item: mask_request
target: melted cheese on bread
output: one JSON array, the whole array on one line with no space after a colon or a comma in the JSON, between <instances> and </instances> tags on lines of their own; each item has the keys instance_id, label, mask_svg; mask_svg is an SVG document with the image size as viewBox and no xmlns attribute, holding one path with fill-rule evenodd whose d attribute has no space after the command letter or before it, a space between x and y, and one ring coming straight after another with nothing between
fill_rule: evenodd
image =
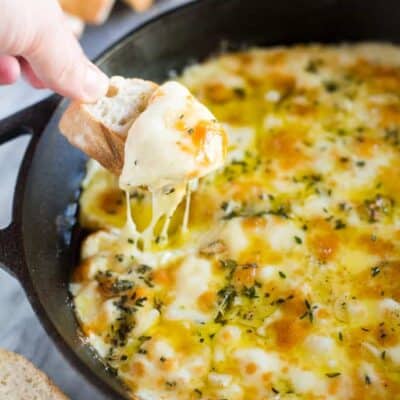
<instances>
[{"instance_id":1,"label":"melted cheese on bread","mask_svg":"<svg viewBox=\"0 0 400 400\"><path fill-rule=\"evenodd\" d=\"M152 217L150 194L137 188L126 202L117 180L93 163L84 184L81 200L81 224L93 230L82 245L81 263L74 272L70 286L80 324L89 341L110 367L131 390L133 398L175 400L353 399L398 399L400 390L400 191L400 50L392 45L298 46L290 48L260 49L225 55L186 69L180 81L222 121L229 135L228 162L224 168L201 179L191 199L190 228L185 234L180 228L184 215L184 204L180 204L168 227L169 243L153 243L149 250L139 250L135 239L123 228L127 204L139 231L146 229Z\"/></svg>"},{"instance_id":2,"label":"melted cheese on bread","mask_svg":"<svg viewBox=\"0 0 400 400\"><path fill-rule=\"evenodd\" d=\"M170 81L157 88L151 97L147 107L135 121L129 131L125 146L125 160L120 180L120 187L128 191L131 187L146 186L152 190L156 190L168 186L173 186L192 179L201 177L223 166L226 152L226 137L223 129L209 110L193 97L186 88L177 82Z\"/></svg>"},{"instance_id":3,"label":"melted cheese on bread","mask_svg":"<svg viewBox=\"0 0 400 400\"><path fill-rule=\"evenodd\" d=\"M128 193L138 187L146 187L152 195L152 218L147 228L142 234L138 234L128 208L128 219L127 226L131 235L143 241L143 246L147 249L156 238L153 231L162 218L164 222L157 240L166 241L169 224L172 217L183 198L187 196L185 212L186 216L183 220L183 231L187 230L190 201L190 193L195 180L223 166L226 154L227 140L225 131L208 109L202 104L181 84L177 82L169 81L156 89L149 100L147 107L132 124L125 143L125 152L123 169L119 179L119 186Z\"/></svg>"}]
</instances>

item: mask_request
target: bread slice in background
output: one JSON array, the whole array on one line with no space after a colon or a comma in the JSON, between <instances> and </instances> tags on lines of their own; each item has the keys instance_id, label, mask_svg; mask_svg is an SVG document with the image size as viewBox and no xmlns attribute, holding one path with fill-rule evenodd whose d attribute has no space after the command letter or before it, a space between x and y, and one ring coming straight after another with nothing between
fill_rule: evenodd
<instances>
[{"instance_id":1,"label":"bread slice in background","mask_svg":"<svg viewBox=\"0 0 400 400\"><path fill-rule=\"evenodd\" d=\"M107 169L119 176L123 166L125 141L129 128L141 112L146 108L151 95L157 87L155 83L139 79L126 79L118 76L110 78L110 85L107 95L93 104L86 104L78 102L72 102L65 112L61 119L59 127L61 132L65 135L72 145L80 149L90 157L96 160Z\"/></svg>"},{"instance_id":2,"label":"bread slice in background","mask_svg":"<svg viewBox=\"0 0 400 400\"><path fill-rule=\"evenodd\" d=\"M76 16L88 23L95 24L100 24L104 22L108 17L115 2L115 0L58 0L63 10L68 13Z\"/></svg>"},{"instance_id":3,"label":"bread slice in background","mask_svg":"<svg viewBox=\"0 0 400 400\"><path fill-rule=\"evenodd\" d=\"M29 361L20 355L1 349L0 350L0 399L9 400L69 400L43 372L39 370Z\"/></svg>"},{"instance_id":4,"label":"bread slice in background","mask_svg":"<svg viewBox=\"0 0 400 400\"><path fill-rule=\"evenodd\" d=\"M153 3L153 0L125 0L125 2L129 5L136 11L141 12L145 11L151 7Z\"/></svg>"}]
</instances>

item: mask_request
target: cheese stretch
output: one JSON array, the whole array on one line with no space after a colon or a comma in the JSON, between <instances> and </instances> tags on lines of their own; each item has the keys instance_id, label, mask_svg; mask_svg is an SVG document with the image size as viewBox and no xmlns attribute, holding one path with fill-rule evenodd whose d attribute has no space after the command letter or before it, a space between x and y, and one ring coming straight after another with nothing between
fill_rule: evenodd
<instances>
[{"instance_id":1,"label":"cheese stretch","mask_svg":"<svg viewBox=\"0 0 400 400\"><path fill-rule=\"evenodd\" d=\"M223 55L186 69L179 79L216 117L230 136L226 165L202 177L190 175L191 167L176 174L177 180L195 177L189 213L185 212L187 201L178 201L186 189L174 184L175 192L162 191L163 203L176 210L167 221L147 190L135 186L126 198L117 179L96 164L90 161L80 200L80 224L91 232L82 244L81 259L72 276L70 287L82 332L112 373L116 374L137 400L399 400L400 392L400 49L384 43L334 46L296 46L288 48L258 49ZM158 121L150 121L142 114L150 136L158 138ZM157 110L167 110L168 104L162 97L153 99ZM127 210L131 215L137 235L125 227ZM180 160L192 157L176 146L173 155ZM146 175L130 166L139 186ZM171 183L166 177L160 185L154 180L154 192ZM193 149L190 136L183 136L184 148ZM138 164L150 162L148 155L137 154ZM177 101L186 110L186 101L179 102L184 91L176 91ZM181 137L173 121L170 134ZM188 219L188 230L182 231L183 221ZM191 128L188 118L182 126ZM159 161L167 165L168 157Z\"/></svg>"},{"instance_id":2,"label":"cheese stretch","mask_svg":"<svg viewBox=\"0 0 400 400\"><path fill-rule=\"evenodd\" d=\"M193 181L223 166L226 153L226 133L209 110L193 97L186 88L177 82L170 81L157 88L150 99L147 107L135 121L129 131L125 145L125 153L123 169L119 181L121 189L129 192L138 187L146 187L153 195L153 214L151 222L143 235L144 244L147 248L152 239L155 226L161 218L165 218L160 237L166 240L169 221L183 198L187 194L187 213L189 212L190 192L188 185L193 186ZM129 223L131 230L135 229L132 219ZM187 217L184 224L184 231L187 227Z\"/></svg>"}]
</instances>

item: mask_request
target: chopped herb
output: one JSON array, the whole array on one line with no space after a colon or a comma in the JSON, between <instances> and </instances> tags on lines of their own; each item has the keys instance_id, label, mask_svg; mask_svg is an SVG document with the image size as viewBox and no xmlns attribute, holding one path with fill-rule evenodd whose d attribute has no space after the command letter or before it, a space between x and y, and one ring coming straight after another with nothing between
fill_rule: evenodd
<instances>
[{"instance_id":1,"label":"chopped herb","mask_svg":"<svg viewBox=\"0 0 400 400\"><path fill-rule=\"evenodd\" d=\"M246 93L244 89L239 87L237 87L233 89L234 92L236 96L240 98L244 98L246 95Z\"/></svg>"},{"instance_id":2,"label":"chopped herb","mask_svg":"<svg viewBox=\"0 0 400 400\"><path fill-rule=\"evenodd\" d=\"M126 355L121 355L120 360L122 361L126 361L128 358L128 356Z\"/></svg>"},{"instance_id":3,"label":"chopped herb","mask_svg":"<svg viewBox=\"0 0 400 400\"><path fill-rule=\"evenodd\" d=\"M163 356L160 357L160 362L165 362L166 360L167 359Z\"/></svg>"},{"instance_id":4,"label":"chopped herb","mask_svg":"<svg viewBox=\"0 0 400 400\"><path fill-rule=\"evenodd\" d=\"M382 351L381 354L381 359L384 360L385 360L386 356L386 351Z\"/></svg>"},{"instance_id":5,"label":"chopped herb","mask_svg":"<svg viewBox=\"0 0 400 400\"><path fill-rule=\"evenodd\" d=\"M147 350L143 349L139 348L141 349L138 349L138 353L141 354L147 354Z\"/></svg>"},{"instance_id":6,"label":"chopped herb","mask_svg":"<svg viewBox=\"0 0 400 400\"><path fill-rule=\"evenodd\" d=\"M339 376L342 374L339 372L333 372L329 373L326 373L326 376L330 378L334 378Z\"/></svg>"},{"instance_id":7,"label":"chopped herb","mask_svg":"<svg viewBox=\"0 0 400 400\"><path fill-rule=\"evenodd\" d=\"M152 339L152 336L148 336L142 335L143 336L139 336L138 339L141 343L143 343Z\"/></svg>"},{"instance_id":8,"label":"chopped herb","mask_svg":"<svg viewBox=\"0 0 400 400\"><path fill-rule=\"evenodd\" d=\"M277 388L272 387L271 389L273 393L278 394L280 393L279 390L275 389Z\"/></svg>"},{"instance_id":9,"label":"chopped herb","mask_svg":"<svg viewBox=\"0 0 400 400\"><path fill-rule=\"evenodd\" d=\"M365 377L365 382L368 386L369 385L371 384L371 380L369 376L366 374Z\"/></svg>"},{"instance_id":10,"label":"chopped herb","mask_svg":"<svg viewBox=\"0 0 400 400\"><path fill-rule=\"evenodd\" d=\"M111 291L115 294L119 294L123 292L127 291L133 288L134 287L134 283L132 281L124 280L117 280L111 284Z\"/></svg>"},{"instance_id":11,"label":"chopped herb","mask_svg":"<svg viewBox=\"0 0 400 400\"><path fill-rule=\"evenodd\" d=\"M123 262L124 258L124 255L122 254L116 254L115 257L116 258L118 262Z\"/></svg>"},{"instance_id":12,"label":"chopped herb","mask_svg":"<svg viewBox=\"0 0 400 400\"><path fill-rule=\"evenodd\" d=\"M194 129L193 128L189 128L187 131L188 134L193 134L194 133Z\"/></svg>"},{"instance_id":13,"label":"chopped herb","mask_svg":"<svg viewBox=\"0 0 400 400\"><path fill-rule=\"evenodd\" d=\"M162 300L158 299L159 298L154 298L154 308L158 310L160 313L161 311L161 307L162 309L163 304Z\"/></svg>"},{"instance_id":14,"label":"chopped herb","mask_svg":"<svg viewBox=\"0 0 400 400\"><path fill-rule=\"evenodd\" d=\"M134 244L134 239L130 238L127 239L128 243L133 244Z\"/></svg>"},{"instance_id":15,"label":"chopped herb","mask_svg":"<svg viewBox=\"0 0 400 400\"><path fill-rule=\"evenodd\" d=\"M342 332L339 332L338 335L339 340L342 341L343 341L343 336Z\"/></svg>"},{"instance_id":16,"label":"chopped herb","mask_svg":"<svg viewBox=\"0 0 400 400\"><path fill-rule=\"evenodd\" d=\"M147 297L142 297L138 298L135 302L135 305L139 307L143 307L145 302L147 301Z\"/></svg>"},{"instance_id":17,"label":"chopped herb","mask_svg":"<svg viewBox=\"0 0 400 400\"><path fill-rule=\"evenodd\" d=\"M339 88L338 84L336 82L332 81L325 81L323 84L326 91L332 93L338 90Z\"/></svg>"},{"instance_id":18,"label":"chopped herb","mask_svg":"<svg viewBox=\"0 0 400 400\"><path fill-rule=\"evenodd\" d=\"M228 259L224 260L220 260L220 263L222 267L227 269L234 270L237 266L238 265L236 261L231 259Z\"/></svg>"},{"instance_id":19,"label":"chopped herb","mask_svg":"<svg viewBox=\"0 0 400 400\"><path fill-rule=\"evenodd\" d=\"M364 161L357 161L356 163L357 167L364 167L366 164L366 162Z\"/></svg>"},{"instance_id":20,"label":"chopped herb","mask_svg":"<svg viewBox=\"0 0 400 400\"><path fill-rule=\"evenodd\" d=\"M318 72L318 68L320 64L318 60L310 59L305 67L305 71L311 73L316 73Z\"/></svg>"},{"instance_id":21,"label":"chopped herb","mask_svg":"<svg viewBox=\"0 0 400 400\"><path fill-rule=\"evenodd\" d=\"M194 392L200 397L202 397L202 391L196 388L195 390L194 388Z\"/></svg>"},{"instance_id":22,"label":"chopped herb","mask_svg":"<svg viewBox=\"0 0 400 400\"><path fill-rule=\"evenodd\" d=\"M301 238L297 236L294 236L294 239L297 244L302 244L302 242L303 242Z\"/></svg>"},{"instance_id":23,"label":"chopped herb","mask_svg":"<svg viewBox=\"0 0 400 400\"><path fill-rule=\"evenodd\" d=\"M176 387L177 383L174 381L166 381L166 386L170 388Z\"/></svg>"},{"instance_id":24,"label":"chopped herb","mask_svg":"<svg viewBox=\"0 0 400 400\"><path fill-rule=\"evenodd\" d=\"M145 264L140 264L136 269L136 271L140 274L144 274L152 270L153 269L149 266Z\"/></svg>"},{"instance_id":25,"label":"chopped herb","mask_svg":"<svg viewBox=\"0 0 400 400\"><path fill-rule=\"evenodd\" d=\"M173 187L166 187L164 191L163 189L163 194L165 195L169 195L175 192L175 188Z\"/></svg>"},{"instance_id":26,"label":"chopped herb","mask_svg":"<svg viewBox=\"0 0 400 400\"><path fill-rule=\"evenodd\" d=\"M285 273L284 273L281 271L278 272L280 277L283 279L287 278L286 277Z\"/></svg>"},{"instance_id":27,"label":"chopped herb","mask_svg":"<svg viewBox=\"0 0 400 400\"><path fill-rule=\"evenodd\" d=\"M340 219L337 219L335 222L335 230L340 230L346 228L346 224Z\"/></svg>"},{"instance_id":28,"label":"chopped herb","mask_svg":"<svg viewBox=\"0 0 400 400\"><path fill-rule=\"evenodd\" d=\"M259 297L256 293L256 289L255 286L250 286L252 287L244 287L242 291L242 294L250 299L258 298Z\"/></svg>"},{"instance_id":29,"label":"chopped herb","mask_svg":"<svg viewBox=\"0 0 400 400\"><path fill-rule=\"evenodd\" d=\"M371 276L374 277L378 275L381 271L379 266L375 266L371 268Z\"/></svg>"},{"instance_id":30,"label":"chopped herb","mask_svg":"<svg viewBox=\"0 0 400 400\"><path fill-rule=\"evenodd\" d=\"M217 315L214 320L215 323L218 323L222 325L225 325L227 321L223 318L223 314L220 310L217 314Z\"/></svg>"},{"instance_id":31,"label":"chopped herb","mask_svg":"<svg viewBox=\"0 0 400 400\"><path fill-rule=\"evenodd\" d=\"M219 304L221 308L222 311L226 311L230 309L236 296L237 296L237 293L235 289L232 285L228 285L217 292L219 293L217 293L219 300Z\"/></svg>"}]
</instances>

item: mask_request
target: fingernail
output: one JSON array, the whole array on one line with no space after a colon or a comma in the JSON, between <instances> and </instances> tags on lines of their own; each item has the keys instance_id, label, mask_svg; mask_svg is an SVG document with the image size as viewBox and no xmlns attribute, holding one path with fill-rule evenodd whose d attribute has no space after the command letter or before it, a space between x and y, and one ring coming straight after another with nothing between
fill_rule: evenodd
<instances>
[{"instance_id":1,"label":"fingernail","mask_svg":"<svg viewBox=\"0 0 400 400\"><path fill-rule=\"evenodd\" d=\"M86 102L93 102L97 100L106 94L108 89L109 83L108 77L96 67L92 63L87 66L85 77L85 82L83 82L83 92L84 98L82 99Z\"/></svg>"}]
</instances>

